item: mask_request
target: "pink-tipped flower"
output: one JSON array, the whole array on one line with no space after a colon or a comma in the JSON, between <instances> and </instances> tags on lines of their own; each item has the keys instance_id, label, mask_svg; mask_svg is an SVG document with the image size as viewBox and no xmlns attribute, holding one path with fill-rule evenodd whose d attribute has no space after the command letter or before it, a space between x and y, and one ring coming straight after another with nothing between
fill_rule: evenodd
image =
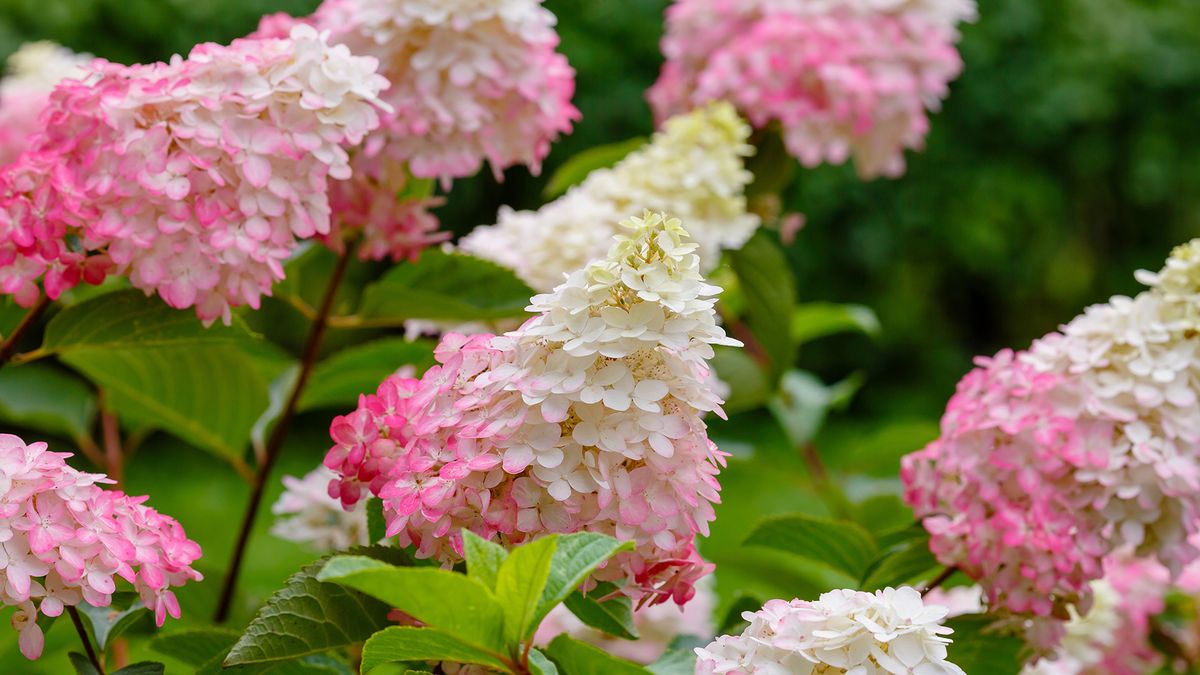
<instances>
[{"instance_id":1,"label":"pink-tipped flower","mask_svg":"<svg viewBox=\"0 0 1200 675\"><path fill-rule=\"evenodd\" d=\"M203 577L191 565L202 554L199 545L188 539L178 522L144 505L145 497L132 497L118 491L103 490L98 484L111 482L102 475L81 473L68 466L63 459L70 454L49 452L45 443L26 444L16 436L0 433L0 513L5 521L0 536L0 603L17 608L11 622L20 635L20 650L29 659L39 658L44 638L36 623L38 613L58 617L66 607L86 603L95 606L108 606L119 576L131 584L160 627L168 614L177 619L181 612L172 588Z\"/></svg>"},{"instance_id":2,"label":"pink-tipped flower","mask_svg":"<svg viewBox=\"0 0 1200 675\"><path fill-rule=\"evenodd\" d=\"M355 145L379 125L379 93L388 83L376 73L375 59L352 56L344 46L332 46L310 26L297 26L287 39L239 40L228 46L203 44L167 63L127 67L96 60L82 79L65 81L54 91L30 149L0 174L0 289L25 304L37 299L39 283L52 299L81 280L96 283L110 273L126 274L135 287L157 294L175 308L193 308L203 320L230 319L231 306L257 305L283 275L282 264L301 240L329 232L328 181L351 177L347 147Z\"/></svg>"},{"instance_id":3,"label":"pink-tipped flower","mask_svg":"<svg viewBox=\"0 0 1200 675\"><path fill-rule=\"evenodd\" d=\"M825 2L806 0L677 0L667 11L667 27L662 46L667 62L647 96L660 120L713 100L730 100L758 128L778 124L789 152L809 167L825 162L840 164L852 157L862 177L900 176L905 170L904 150L922 148L929 127L928 112L937 109L963 64L955 48L958 22L975 16L972 0L916 0L899 2L864 0Z\"/></svg>"},{"instance_id":4,"label":"pink-tipped flower","mask_svg":"<svg viewBox=\"0 0 1200 675\"><path fill-rule=\"evenodd\" d=\"M941 438L903 460L902 476L907 498L931 535L931 548L943 564L959 567L983 586L990 607L1037 619L1042 625L1031 632L1042 649L1052 648L1061 635L1061 620L1070 604L1085 609L1091 605L1091 582L1103 576L1103 560L1126 547L1143 557L1156 559L1175 574L1200 554L1189 538L1197 532L1200 509L1200 405L1195 388L1200 379L1200 323L1194 305L1200 294L1200 259L1196 241L1177 249L1160 275L1138 275L1155 286L1133 298L1117 297L1092 309L1022 353L1004 352L985 360L962 380L943 417Z\"/></svg>"},{"instance_id":5,"label":"pink-tipped flower","mask_svg":"<svg viewBox=\"0 0 1200 675\"><path fill-rule=\"evenodd\" d=\"M48 102L51 91L62 79L83 77L85 73L84 66L92 60L92 56L76 54L52 42L40 41L25 44L7 59L7 75L0 82L0 166L14 161L27 149L32 138L38 133L38 118Z\"/></svg>"},{"instance_id":6,"label":"pink-tipped flower","mask_svg":"<svg viewBox=\"0 0 1200 675\"><path fill-rule=\"evenodd\" d=\"M461 528L509 545L547 533L594 531L636 542L637 550L622 554L595 575L597 579L624 583L623 592L648 603L690 600L695 581L712 569L696 553L696 535L706 535L719 496L716 476L724 458L708 439L702 416L721 407L708 385L706 364L714 344L736 344L715 324L713 296L720 290L703 282L695 250L678 221L651 214L632 220L606 257L574 273L552 293L533 297L530 309L537 314L518 330L504 335L445 336L435 353L438 363L419 379L392 376L372 395L362 396L357 411L334 420L330 430L335 443L324 463L341 476L330 484L331 495L352 506L368 492L383 498L389 533L421 555L449 563L462 558Z\"/></svg>"}]
</instances>

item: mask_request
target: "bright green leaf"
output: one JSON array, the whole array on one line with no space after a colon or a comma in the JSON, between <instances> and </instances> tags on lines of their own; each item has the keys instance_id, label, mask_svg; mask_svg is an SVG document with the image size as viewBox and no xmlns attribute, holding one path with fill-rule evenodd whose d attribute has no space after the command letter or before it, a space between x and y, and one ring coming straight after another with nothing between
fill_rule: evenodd
<instances>
[{"instance_id":1,"label":"bright green leaf","mask_svg":"<svg viewBox=\"0 0 1200 675\"><path fill-rule=\"evenodd\" d=\"M513 318L523 316L533 291L508 269L491 262L458 253L447 253L434 249L426 249L417 262L398 265L364 291L360 313L367 320L374 319L397 323L410 319L455 320L459 321Z\"/></svg>"},{"instance_id":2,"label":"bright green leaf","mask_svg":"<svg viewBox=\"0 0 1200 675\"><path fill-rule=\"evenodd\" d=\"M767 519L759 523L744 542L749 545L763 546L793 554L828 566L856 580L860 579L877 552L877 545L872 536L855 523L848 521L840 521L797 514Z\"/></svg>"},{"instance_id":3,"label":"bright green leaf","mask_svg":"<svg viewBox=\"0 0 1200 675\"><path fill-rule=\"evenodd\" d=\"M532 675L558 675L559 671L555 663L548 658L540 651L536 649L531 649L529 655L529 667Z\"/></svg>"},{"instance_id":4,"label":"bright green leaf","mask_svg":"<svg viewBox=\"0 0 1200 675\"><path fill-rule=\"evenodd\" d=\"M554 554L549 575L535 613L532 618L532 625L537 626L550 610L561 603L602 563L621 551L632 550L633 546L631 542L622 543L611 537L595 533L582 532L568 535L561 535L558 539L557 549Z\"/></svg>"},{"instance_id":5,"label":"bright green leaf","mask_svg":"<svg viewBox=\"0 0 1200 675\"><path fill-rule=\"evenodd\" d=\"M655 675L694 675L697 656L691 649L672 649L663 654L660 658L647 666L646 670Z\"/></svg>"},{"instance_id":6,"label":"bright green leaf","mask_svg":"<svg viewBox=\"0 0 1200 675\"><path fill-rule=\"evenodd\" d=\"M377 544L387 538L386 531L386 521L383 514L383 507L382 502L379 498L371 496L366 502L365 507L367 514L368 538L372 544Z\"/></svg>"},{"instance_id":7,"label":"bright green leaf","mask_svg":"<svg viewBox=\"0 0 1200 675\"><path fill-rule=\"evenodd\" d=\"M511 551L498 570L495 582L495 597L504 608L505 628L505 637L510 645L521 642L530 636L538 625L534 620L556 551L558 540L557 535L549 535L518 547Z\"/></svg>"},{"instance_id":8,"label":"bright green leaf","mask_svg":"<svg viewBox=\"0 0 1200 675\"><path fill-rule=\"evenodd\" d=\"M451 661L484 665L509 673L513 672L506 662L506 658L499 652L488 650L467 642L455 635L440 629L429 627L401 627L393 626L380 631L367 640L363 650L361 672L368 673L378 665L401 661Z\"/></svg>"},{"instance_id":9,"label":"bright green leaf","mask_svg":"<svg viewBox=\"0 0 1200 675\"><path fill-rule=\"evenodd\" d=\"M947 660L971 674L982 673L989 675L1015 675L1021 671L1023 664L1021 654L1024 643L1018 637L993 629L994 618L979 614L957 616L946 621L946 625L955 631L949 636L954 642L949 646Z\"/></svg>"},{"instance_id":10,"label":"bright green leaf","mask_svg":"<svg viewBox=\"0 0 1200 675\"><path fill-rule=\"evenodd\" d=\"M392 606L336 584L319 582L316 575L325 566L326 558L308 565L288 579L284 588L276 592L258 612L229 654L227 664L232 665L289 659L342 647L362 641L379 629L392 623L386 618ZM384 547L371 547L351 550L390 562L404 562L405 556L401 550Z\"/></svg>"},{"instance_id":11,"label":"bright green leaf","mask_svg":"<svg viewBox=\"0 0 1200 675\"><path fill-rule=\"evenodd\" d=\"M649 672L646 668L625 660L617 658L594 646L575 639L563 634L555 638L544 652L557 664L561 672L571 675L645 675Z\"/></svg>"},{"instance_id":12,"label":"bright green leaf","mask_svg":"<svg viewBox=\"0 0 1200 675\"><path fill-rule=\"evenodd\" d=\"M485 586L494 591L496 587L497 575L508 554L507 550L503 546L484 539L464 528L463 533L465 554L468 575L479 581Z\"/></svg>"},{"instance_id":13,"label":"bright green leaf","mask_svg":"<svg viewBox=\"0 0 1200 675\"><path fill-rule=\"evenodd\" d=\"M251 339L251 335L239 321L228 327L220 324L205 327L192 311L172 309L159 299L132 289L105 294L67 308L57 314L47 325L43 349L58 353L80 348L101 349L120 349L180 346L195 347L201 344L229 344Z\"/></svg>"},{"instance_id":14,"label":"bright green leaf","mask_svg":"<svg viewBox=\"0 0 1200 675\"><path fill-rule=\"evenodd\" d=\"M370 595L434 628L442 630L448 635L480 648L503 652L506 643L503 638L505 610L490 590L478 581L464 575L436 568L396 567L364 556L336 556L327 563L316 578L322 581L332 581Z\"/></svg>"},{"instance_id":15,"label":"bright green leaf","mask_svg":"<svg viewBox=\"0 0 1200 675\"><path fill-rule=\"evenodd\" d=\"M327 407L353 408L361 394L375 391L383 380L402 366L413 365L418 375L434 363L432 342L427 340L412 341L402 338L387 338L342 350L316 365L299 405L300 410Z\"/></svg>"},{"instance_id":16,"label":"bright green leaf","mask_svg":"<svg viewBox=\"0 0 1200 675\"><path fill-rule=\"evenodd\" d=\"M633 621L631 600L628 596L620 594L602 601L601 599L615 588L610 584L599 584L587 594L576 591L566 598L564 605L584 624L610 635L630 640L636 640L639 636Z\"/></svg>"},{"instance_id":17,"label":"bright green leaf","mask_svg":"<svg viewBox=\"0 0 1200 675\"><path fill-rule=\"evenodd\" d=\"M95 393L82 379L47 363L36 362L20 366L9 366L0 371L0 417L3 421L78 440L89 435L96 413Z\"/></svg>"},{"instance_id":18,"label":"bright green leaf","mask_svg":"<svg viewBox=\"0 0 1200 675\"><path fill-rule=\"evenodd\" d=\"M746 323L771 363L773 382L793 365L795 351L789 323L795 304L795 281L781 248L761 229L739 250L730 252L730 260L739 279L745 303Z\"/></svg>"},{"instance_id":19,"label":"bright green leaf","mask_svg":"<svg viewBox=\"0 0 1200 675\"><path fill-rule=\"evenodd\" d=\"M576 154L561 165L550 178L543 191L543 197L549 200L564 194L569 188L583 182L592 171L613 166L629 154L646 144L647 140L641 136L618 142L597 146Z\"/></svg>"},{"instance_id":20,"label":"bright green leaf","mask_svg":"<svg viewBox=\"0 0 1200 675\"><path fill-rule=\"evenodd\" d=\"M880 333L880 322L871 308L859 305L817 302L801 304L795 307L792 315L791 328L792 338L798 346L820 338L841 333L856 332L876 338Z\"/></svg>"}]
</instances>

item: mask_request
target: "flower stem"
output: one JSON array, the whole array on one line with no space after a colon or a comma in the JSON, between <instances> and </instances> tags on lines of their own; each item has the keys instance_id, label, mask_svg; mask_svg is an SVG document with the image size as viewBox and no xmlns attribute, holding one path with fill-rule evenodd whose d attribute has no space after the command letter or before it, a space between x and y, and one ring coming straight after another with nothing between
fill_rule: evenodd
<instances>
[{"instance_id":1,"label":"flower stem","mask_svg":"<svg viewBox=\"0 0 1200 675\"><path fill-rule=\"evenodd\" d=\"M931 591L939 586L949 579L952 575L959 570L955 567L947 567L935 578L923 587L920 592L923 597Z\"/></svg>"},{"instance_id":2,"label":"flower stem","mask_svg":"<svg viewBox=\"0 0 1200 675\"><path fill-rule=\"evenodd\" d=\"M337 291L344 277L355 246L347 245L339 257L328 283L308 336L301 359L299 372L293 385L287 401L265 445L264 457L254 478L250 500L247 506L217 606L214 622L220 624L228 618L238 577L252 529L264 495L267 482L281 452L288 429L316 361L334 303Z\"/></svg>"},{"instance_id":3,"label":"flower stem","mask_svg":"<svg viewBox=\"0 0 1200 675\"><path fill-rule=\"evenodd\" d=\"M36 303L27 313L10 334L0 344L0 367L4 366L12 357L21 339L28 330L35 325L42 314L51 304L49 297L43 294Z\"/></svg>"},{"instance_id":4,"label":"flower stem","mask_svg":"<svg viewBox=\"0 0 1200 675\"><path fill-rule=\"evenodd\" d=\"M102 675L104 675L105 671L91 642L77 610L74 606L67 606L67 610L78 633L88 658L97 671Z\"/></svg>"}]
</instances>

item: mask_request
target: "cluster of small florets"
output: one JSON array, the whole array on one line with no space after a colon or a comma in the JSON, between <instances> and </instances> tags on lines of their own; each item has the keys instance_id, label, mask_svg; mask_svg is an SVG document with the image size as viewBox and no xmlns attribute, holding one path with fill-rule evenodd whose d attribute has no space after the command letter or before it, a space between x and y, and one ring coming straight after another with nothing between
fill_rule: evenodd
<instances>
[{"instance_id":1,"label":"cluster of small florets","mask_svg":"<svg viewBox=\"0 0 1200 675\"><path fill-rule=\"evenodd\" d=\"M947 612L945 607L924 604L920 594L911 587L871 592L836 590L822 594L818 601L770 600L759 612L746 612L741 616L751 624L739 636L725 635L703 648L697 648L697 675L770 675L788 673L796 675L836 674L875 675L920 673L924 675L964 675L962 669L946 660L950 629L940 625Z\"/></svg>"},{"instance_id":2,"label":"cluster of small florets","mask_svg":"<svg viewBox=\"0 0 1200 675\"><path fill-rule=\"evenodd\" d=\"M501 210L497 225L476 228L459 243L463 250L513 269L530 287L543 292L555 287L571 272L604 255L620 220L647 210L671 213L682 219L698 249L702 271L709 271L719 263L721 249L737 249L758 229L759 217L747 212L744 190L753 178L742 163L754 150L747 142L751 129L728 103L715 103L696 111L667 120L649 144L630 154L612 168L594 170L580 185L574 186L563 196L535 211Z\"/></svg>"},{"instance_id":3,"label":"cluster of small florets","mask_svg":"<svg viewBox=\"0 0 1200 675\"><path fill-rule=\"evenodd\" d=\"M1089 582L1102 576L1104 558L1125 547L1158 560L1175 574L1199 552L1187 539L1197 531L1200 490L1200 329L1194 304L1200 295L1200 259L1194 242L1177 250L1161 273L1138 276L1157 285L1133 298L1118 297L1095 307L1021 354L1003 352L964 377L942 420L942 437L923 450L904 459L902 473L907 499L932 535L931 548L943 564L957 566L983 585L991 607L1044 619L1045 626L1033 631L1044 649L1056 642L1055 620L1070 605L1086 608L1091 603Z\"/></svg>"},{"instance_id":4,"label":"cluster of small florets","mask_svg":"<svg viewBox=\"0 0 1200 675\"><path fill-rule=\"evenodd\" d=\"M188 539L177 521L142 504L147 499L101 489L98 484L111 482L102 475L77 472L63 461L70 454L49 452L45 443L25 444L19 437L0 433L0 569L3 573L0 595L1 603L17 608L11 620L18 632L21 652L30 660L41 656L44 635L37 623L38 614L57 617L68 607L84 603L99 607L108 606L116 587L116 577L123 577L139 592L143 604L153 611L160 627L168 614L178 619L181 609L170 587L203 577L190 566L201 554L200 546Z\"/></svg>"},{"instance_id":5,"label":"cluster of small florets","mask_svg":"<svg viewBox=\"0 0 1200 675\"><path fill-rule=\"evenodd\" d=\"M28 148L31 138L37 134L39 114L45 108L52 90L63 79L85 76L84 66L92 60L91 56L78 54L52 42L40 41L25 44L7 59L7 75L0 82L0 165L12 163Z\"/></svg>"},{"instance_id":6,"label":"cluster of small florets","mask_svg":"<svg viewBox=\"0 0 1200 675\"><path fill-rule=\"evenodd\" d=\"M730 100L759 128L778 123L789 152L811 167L823 162L839 164L852 156L863 177L898 176L905 170L904 150L922 148L929 126L927 110L936 110L963 65L955 47L958 23L975 15L972 0L931 1L853 0L827 2L808 0L677 0L667 11L667 28L662 47L667 60L648 98L660 119L713 100Z\"/></svg>"},{"instance_id":7,"label":"cluster of small florets","mask_svg":"<svg viewBox=\"0 0 1200 675\"><path fill-rule=\"evenodd\" d=\"M279 538L307 545L321 553L343 550L369 543L366 502L360 502L348 509L343 508L341 502L329 495L329 483L337 476L325 466L319 466L301 478L287 475L281 479L286 489L272 507L272 512L277 518L270 531Z\"/></svg>"},{"instance_id":8,"label":"cluster of small florets","mask_svg":"<svg viewBox=\"0 0 1200 675\"><path fill-rule=\"evenodd\" d=\"M26 153L0 175L0 289L27 305L38 298L38 280L52 299L82 279L94 283L114 272L127 275L134 287L159 294L171 307L193 307L203 320L229 319L231 306L257 304L283 274L282 264L301 239L328 232L330 213L326 181L351 177L347 147L357 144L379 124L377 95L388 83L375 72L375 59L352 56L344 46L331 47L312 27L298 26L287 39L239 40L228 46L204 44L168 63L128 67L97 60L82 80L66 80L52 93L39 133Z\"/></svg>"},{"instance_id":9,"label":"cluster of small florets","mask_svg":"<svg viewBox=\"0 0 1200 675\"><path fill-rule=\"evenodd\" d=\"M382 498L390 536L398 534L400 545L415 545L418 555L452 563L462 557L461 527L510 545L545 534L596 530L636 544L636 551L623 553L595 576L600 580L622 582L627 595L652 603L672 597L681 604L692 597L694 581L711 569L696 553L695 536L706 533L719 497L716 476L723 458L707 437L703 413L720 410L720 401L705 384L713 344L737 345L715 324L713 296L720 290L703 282L694 250L678 220L651 213L630 221L607 257L575 272L551 294L534 296L530 310L538 314L518 330L504 335L445 336L434 354L439 362L420 379L390 377L350 415L335 419L330 430L335 443L324 463L341 475L329 488L346 505L354 505L367 490Z\"/></svg>"}]
</instances>

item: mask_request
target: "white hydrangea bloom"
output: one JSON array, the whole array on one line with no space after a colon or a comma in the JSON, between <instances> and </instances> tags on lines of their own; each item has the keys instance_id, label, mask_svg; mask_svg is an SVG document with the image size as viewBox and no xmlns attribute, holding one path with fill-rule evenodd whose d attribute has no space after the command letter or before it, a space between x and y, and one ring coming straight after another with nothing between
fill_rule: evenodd
<instances>
[{"instance_id":1,"label":"white hydrangea bloom","mask_svg":"<svg viewBox=\"0 0 1200 675\"><path fill-rule=\"evenodd\" d=\"M1035 663L1024 667L1020 675L1078 675L1087 669L1100 663L1105 657L1108 650L1120 639L1116 632L1122 627L1121 598L1115 588L1104 579L1091 582L1093 597L1092 606L1086 614L1081 614L1073 604L1068 606L1070 618L1066 625L1065 634L1053 657L1039 660Z\"/></svg>"},{"instance_id":2,"label":"white hydrangea bloom","mask_svg":"<svg viewBox=\"0 0 1200 675\"><path fill-rule=\"evenodd\" d=\"M925 604L920 594L912 588L904 587L897 589L889 588L873 593L849 590L836 590L824 594L816 602L771 600L758 612L748 612L742 615L750 624L742 634L722 636L705 648L698 648L697 674L798 675L834 674L873 675L893 674L944 675L965 675L962 669L946 660L951 629L940 625L948 611L943 607Z\"/></svg>"},{"instance_id":3,"label":"white hydrangea bloom","mask_svg":"<svg viewBox=\"0 0 1200 675\"><path fill-rule=\"evenodd\" d=\"M509 267L535 290L549 291L569 273L604 255L615 232L614 223L647 210L670 213L682 219L698 248L702 271L709 271L718 263L721 249L740 247L760 225L758 217L746 211L745 188L753 178L742 162L754 149L746 143L751 130L728 103L717 103L705 108L669 119L648 144L629 155L612 168L596 170L560 198L535 211L502 210L496 225L477 228L459 243L462 250Z\"/></svg>"},{"instance_id":4,"label":"white hydrangea bloom","mask_svg":"<svg viewBox=\"0 0 1200 675\"><path fill-rule=\"evenodd\" d=\"M360 502L348 510L344 510L340 501L329 496L328 486L335 473L322 465L300 478L285 474L282 480L286 488L272 508L272 513L278 517L271 530L273 535L282 539L304 544L319 552L331 552L369 543L366 508L366 502Z\"/></svg>"}]
</instances>

